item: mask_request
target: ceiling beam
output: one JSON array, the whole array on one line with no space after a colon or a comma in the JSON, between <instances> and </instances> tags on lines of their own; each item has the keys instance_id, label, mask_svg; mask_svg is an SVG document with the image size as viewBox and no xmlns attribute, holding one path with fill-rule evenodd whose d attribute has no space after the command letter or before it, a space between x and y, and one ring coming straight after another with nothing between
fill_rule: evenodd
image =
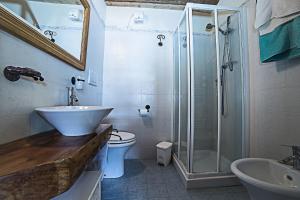
<instances>
[{"instance_id":1,"label":"ceiling beam","mask_svg":"<svg viewBox=\"0 0 300 200\"><path fill-rule=\"evenodd\" d=\"M129 7L127 6L142 7L161 8L177 9L181 9L184 8L185 4L190 2L193 3L210 4L215 5L220 1L218 0L105 0L106 4L110 6L124 6Z\"/></svg>"},{"instance_id":2,"label":"ceiling beam","mask_svg":"<svg viewBox=\"0 0 300 200\"><path fill-rule=\"evenodd\" d=\"M59 4L71 4L82 5L81 1L79 0L29 0L27 1L40 2L50 3ZM10 1L12 0L5 0L9 2ZM1 1L3 0L0 0Z\"/></svg>"}]
</instances>

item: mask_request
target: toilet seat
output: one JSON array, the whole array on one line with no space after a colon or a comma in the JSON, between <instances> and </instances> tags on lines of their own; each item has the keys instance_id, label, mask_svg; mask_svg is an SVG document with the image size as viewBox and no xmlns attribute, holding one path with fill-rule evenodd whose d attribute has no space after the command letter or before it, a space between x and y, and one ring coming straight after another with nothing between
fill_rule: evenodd
<instances>
[{"instance_id":1,"label":"toilet seat","mask_svg":"<svg viewBox=\"0 0 300 200\"><path fill-rule=\"evenodd\" d=\"M104 178L117 178L123 176L124 172L124 162L125 156L128 150L136 143L136 139L134 134L126 132L115 132L113 131L110 138L108 142L108 150L107 161L107 165L104 171Z\"/></svg>"},{"instance_id":2,"label":"toilet seat","mask_svg":"<svg viewBox=\"0 0 300 200\"><path fill-rule=\"evenodd\" d=\"M111 146L116 145L126 144L134 142L135 144L135 135L131 133L120 131L118 132L112 132L112 134L108 142L108 144L113 145Z\"/></svg>"}]
</instances>

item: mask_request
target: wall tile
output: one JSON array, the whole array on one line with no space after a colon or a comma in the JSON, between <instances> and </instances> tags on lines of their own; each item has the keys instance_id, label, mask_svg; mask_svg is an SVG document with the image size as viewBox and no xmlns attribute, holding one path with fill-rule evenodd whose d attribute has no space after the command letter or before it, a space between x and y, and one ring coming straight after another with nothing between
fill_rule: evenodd
<instances>
[{"instance_id":1,"label":"wall tile","mask_svg":"<svg viewBox=\"0 0 300 200\"><path fill-rule=\"evenodd\" d=\"M105 39L105 53L103 81L103 104L115 107L115 109L108 118L107 121L113 123L114 127L124 130L131 131L136 134L137 142L128 152L127 158L155 158L156 154L156 145L159 141L171 139L172 109L172 98L173 54L173 41L172 34L161 29L161 24L165 24L164 28L174 24L174 29L178 20L173 18L175 11L139 8L123 8L109 7L107 11L107 27ZM128 22L134 12L144 12L147 17L145 24L141 27L135 26L135 29L128 28L124 20ZM138 109L143 109L148 103L151 107L149 117L139 117ZM163 47L158 47L157 35L161 33L166 36ZM162 19L161 15L169 15ZM154 21L160 15L159 20Z\"/></svg>"}]
</instances>

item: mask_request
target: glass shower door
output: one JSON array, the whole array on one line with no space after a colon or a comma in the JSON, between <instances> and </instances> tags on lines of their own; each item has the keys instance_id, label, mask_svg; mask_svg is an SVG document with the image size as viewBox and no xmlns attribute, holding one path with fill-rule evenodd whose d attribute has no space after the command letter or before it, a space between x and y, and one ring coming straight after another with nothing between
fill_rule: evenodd
<instances>
[{"instance_id":1,"label":"glass shower door","mask_svg":"<svg viewBox=\"0 0 300 200\"><path fill-rule=\"evenodd\" d=\"M235 160L243 157L243 84L243 74L241 53L240 18L239 12L235 11L222 10L218 10L218 20L220 29L226 32L227 30L227 34L219 34L220 67L221 75L220 79L222 84L221 87L221 127L220 150L220 171L227 173L231 173L230 164Z\"/></svg>"},{"instance_id":2,"label":"glass shower door","mask_svg":"<svg viewBox=\"0 0 300 200\"><path fill-rule=\"evenodd\" d=\"M217 172L217 158L218 118L218 89L216 79L217 81L217 67L215 33L213 29L209 29L210 25L214 24L214 12L205 10L193 10L191 22L192 28L192 59L191 67L192 69L192 85L191 89L192 101L192 140L193 144L192 157L193 160L192 165L192 172L198 173L211 172Z\"/></svg>"},{"instance_id":3,"label":"glass shower door","mask_svg":"<svg viewBox=\"0 0 300 200\"><path fill-rule=\"evenodd\" d=\"M174 60L175 67L174 74L175 78L174 83L174 139L177 143L174 150L178 159L184 166L187 172L191 174L202 174L231 173L230 168L230 164L235 160L243 157L244 133L244 107L243 97L244 93L243 78L244 74L241 49L241 29L240 14L238 10L224 10L205 7L195 5L186 9L178 27L174 35Z\"/></svg>"},{"instance_id":4,"label":"glass shower door","mask_svg":"<svg viewBox=\"0 0 300 200\"><path fill-rule=\"evenodd\" d=\"M174 46L173 50L174 60L174 82L173 80L174 85L173 100L174 105L173 108L174 112L173 117L174 115L173 122L173 130L174 132L173 137L174 145L172 146L173 150L173 151L178 158L179 153L178 150L179 150L178 146L179 142L179 52L178 33L178 28L177 28L173 36L174 38L173 46Z\"/></svg>"},{"instance_id":5,"label":"glass shower door","mask_svg":"<svg viewBox=\"0 0 300 200\"><path fill-rule=\"evenodd\" d=\"M187 21L186 16L184 16L179 26L179 37L178 35L179 43L179 99L179 158L188 170L189 163L188 165L188 155L189 147L188 143L189 127L190 127L189 123L189 113L190 105L189 101L190 95L189 86L190 82L189 77L190 76L188 64L188 54L187 25Z\"/></svg>"}]
</instances>

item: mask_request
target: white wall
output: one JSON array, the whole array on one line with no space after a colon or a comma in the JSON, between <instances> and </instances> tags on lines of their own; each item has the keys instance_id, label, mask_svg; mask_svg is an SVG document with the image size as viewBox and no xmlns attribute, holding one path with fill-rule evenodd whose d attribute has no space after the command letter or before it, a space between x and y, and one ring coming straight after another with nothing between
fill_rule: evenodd
<instances>
[{"instance_id":1,"label":"white wall","mask_svg":"<svg viewBox=\"0 0 300 200\"><path fill-rule=\"evenodd\" d=\"M132 132L136 134L137 142L135 146L127 153L127 158L155 158L156 152L155 144L163 140L171 140L172 106L173 48L173 43L172 32L177 24L182 11L140 8L118 7L108 7L107 11L105 45L105 54L103 80L103 104L106 106L111 106L115 108L109 117L109 122L113 123L115 128ZM137 12L143 12L145 16L145 23L138 25L131 22L132 15ZM143 108L148 103L151 107L151 118L141 118L138 114L138 109ZM164 34L167 38L163 41L164 47L158 47L158 39L156 38L158 34Z\"/></svg>"},{"instance_id":2,"label":"white wall","mask_svg":"<svg viewBox=\"0 0 300 200\"><path fill-rule=\"evenodd\" d=\"M227 6L238 7L245 3L246 2L250 0L233 0L235 1L229 0L219 0L219 1L218 5L221 6Z\"/></svg>"},{"instance_id":3,"label":"white wall","mask_svg":"<svg viewBox=\"0 0 300 200\"><path fill-rule=\"evenodd\" d=\"M51 129L54 129L34 112L34 108L42 106L63 105L67 104L67 95L66 86L70 86L70 78L75 75L82 75L87 79L89 69L93 70L96 74L97 78L97 87L90 86L86 84L84 90L78 93L80 104L87 105L101 105L102 87L102 66L104 51L104 19L99 17L105 8L104 2L95 2L99 10L98 12L94 9L97 7L92 5L88 46L86 71L82 72L57 59L50 55L45 53L21 40L0 29L0 72L8 65L21 66L30 67L41 72L46 81L40 83L32 81L31 79L22 79L16 82L11 82L5 79L2 73L0 73L0 98L1 102L0 111L0 143L4 143L33 134Z\"/></svg>"},{"instance_id":4,"label":"white wall","mask_svg":"<svg viewBox=\"0 0 300 200\"><path fill-rule=\"evenodd\" d=\"M287 148L279 145L284 144L295 144L300 145L300 125L299 127L300 116L300 59L295 59L287 61L275 62L265 64L261 64L259 58L258 32L254 29L255 11L255 0L251 0L248 4L248 27L249 49L250 54L249 57L251 89L251 156L256 157L267 157L276 159L280 159L292 153Z\"/></svg>"}]
</instances>

